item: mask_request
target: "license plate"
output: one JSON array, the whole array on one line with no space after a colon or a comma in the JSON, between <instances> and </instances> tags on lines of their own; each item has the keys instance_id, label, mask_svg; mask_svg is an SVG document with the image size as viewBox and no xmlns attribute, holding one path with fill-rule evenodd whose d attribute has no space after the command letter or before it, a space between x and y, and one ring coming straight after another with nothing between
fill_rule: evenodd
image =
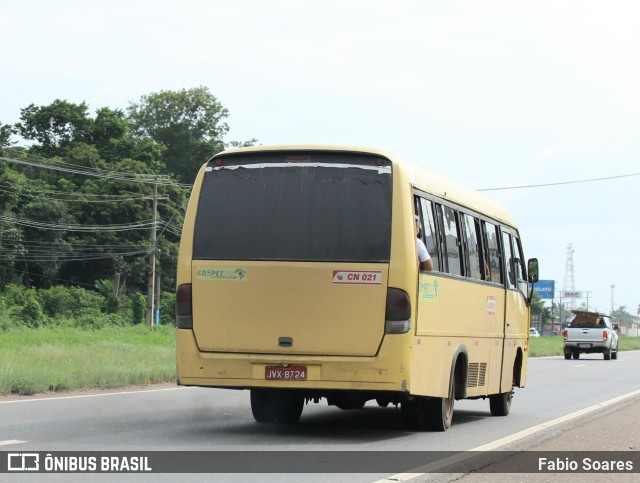
<instances>
[{"instance_id":1,"label":"license plate","mask_svg":"<svg viewBox=\"0 0 640 483\"><path fill-rule=\"evenodd\" d=\"M281 366L266 366L265 371L265 379L270 380L291 380L298 381L307 379L307 366L289 366L285 367Z\"/></svg>"},{"instance_id":2,"label":"license plate","mask_svg":"<svg viewBox=\"0 0 640 483\"><path fill-rule=\"evenodd\" d=\"M579 342L578 347L583 348L590 348L591 346L591 344L587 343L580 343Z\"/></svg>"}]
</instances>

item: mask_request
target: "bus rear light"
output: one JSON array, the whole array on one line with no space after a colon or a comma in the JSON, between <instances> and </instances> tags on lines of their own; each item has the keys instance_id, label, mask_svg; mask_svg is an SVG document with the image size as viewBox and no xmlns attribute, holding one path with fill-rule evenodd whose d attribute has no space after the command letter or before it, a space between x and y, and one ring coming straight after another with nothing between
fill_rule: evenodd
<instances>
[{"instance_id":1,"label":"bus rear light","mask_svg":"<svg viewBox=\"0 0 640 483\"><path fill-rule=\"evenodd\" d=\"M388 288L387 292L385 322L385 334L396 334L407 333L411 327L411 303L408 294L402 290L394 288Z\"/></svg>"},{"instance_id":2,"label":"bus rear light","mask_svg":"<svg viewBox=\"0 0 640 483\"><path fill-rule=\"evenodd\" d=\"M183 284L178 287L176 294L176 323L178 328L187 329L193 329L192 304L192 284Z\"/></svg>"}]
</instances>

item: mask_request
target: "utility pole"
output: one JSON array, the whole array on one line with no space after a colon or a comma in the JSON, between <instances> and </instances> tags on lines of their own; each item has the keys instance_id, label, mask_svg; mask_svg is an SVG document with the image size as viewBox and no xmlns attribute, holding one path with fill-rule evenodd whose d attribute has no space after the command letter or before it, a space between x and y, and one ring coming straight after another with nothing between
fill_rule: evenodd
<instances>
[{"instance_id":1,"label":"utility pole","mask_svg":"<svg viewBox=\"0 0 640 483\"><path fill-rule=\"evenodd\" d=\"M559 324L560 328L559 333L562 333L563 329L562 318L562 307L563 309L562 303L562 299L563 291L559 291ZM554 330L551 335L556 335Z\"/></svg>"},{"instance_id":2,"label":"utility pole","mask_svg":"<svg viewBox=\"0 0 640 483\"><path fill-rule=\"evenodd\" d=\"M159 319L160 295L160 279L156 272L157 250L157 223L158 225L157 214L158 200L167 200L168 196L158 196L158 182L161 180L166 180L167 176L159 176L154 178L154 192L152 197L144 197L147 199L152 199L152 208L151 247L149 268L147 274L147 296L146 319L146 325L150 327L155 326L154 319Z\"/></svg>"},{"instance_id":3,"label":"utility pole","mask_svg":"<svg viewBox=\"0 0 640 483\"><path fill-rule=\"evenodd\" d=\"M160 279L160 275L156 273L155 282L155 310L154 316L155 318L155 325L159 327L160 319L160 296L161 290Z\"/></svg>"},{"instance_id":4,"label":"utility pole","mask_svg":"<svg viewBox=\"0 0 640 483\"><path fill-rule=\"evenodd\" d=\"M147 299L146 324L149 328L154 325L153 317L154 313L155 302L154 298L155 294L156 264L157 223L157 180L154 184L153 207L153 217L151 235L150 267L148 273Z\"/></svg>"}]
</instances>

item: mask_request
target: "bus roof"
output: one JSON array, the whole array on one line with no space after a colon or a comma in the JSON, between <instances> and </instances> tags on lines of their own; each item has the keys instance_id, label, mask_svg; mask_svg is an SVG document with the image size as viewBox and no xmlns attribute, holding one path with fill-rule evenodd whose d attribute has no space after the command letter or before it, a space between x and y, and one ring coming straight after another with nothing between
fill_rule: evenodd
<instances>
[{"instance_id":1,"label":"bus roof","mask_svg":"<svg viewBox=\"0 0 640 483\"><path fill-rule=\"evenodd\" d=\"M314 151L359 153L384 157L390 160L394 166L406 172L414 188L452 202L473 211L511 226L515 228L515 222L511 215L503 206L493 199L460 183L445 177L423 166L402 158L389 151L366 147L333 145L309 144L297 144L293 145L280 145L258 146L228 149L213 156L209 161L218 157L237 154L282 151Z\"/></svg>"}]
</instances>

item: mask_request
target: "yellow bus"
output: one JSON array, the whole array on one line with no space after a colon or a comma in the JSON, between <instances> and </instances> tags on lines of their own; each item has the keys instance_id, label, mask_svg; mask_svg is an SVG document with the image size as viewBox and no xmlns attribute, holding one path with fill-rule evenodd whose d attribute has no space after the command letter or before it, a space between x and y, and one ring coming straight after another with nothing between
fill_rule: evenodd
<instances>
[{"instance_id":1,"label":"yellow bus","mask_svg":"<svg viewBox=\"0 0 640 483\"><path fill-rule=\"evenodd\" d=\"M251 409L256 422L298 422L305 403L325 401L342 409L360 409L370 400L382 406L400 405L401 423L408 429L445 431L451 424L455 399L488 398L492 415L505 415L509 412L513 387L524 387L528 352L530 284L537 281L537 259L525 266L520 236L509 213L487 197L385 151L363 148L301 145L241 148L220 152L202 166L195 181L184 222L178 262L176 305L178 385L250 390ZM429 273L418 269L417 238L426 245L434 267Z\"/></svg>"}]
</instances>

